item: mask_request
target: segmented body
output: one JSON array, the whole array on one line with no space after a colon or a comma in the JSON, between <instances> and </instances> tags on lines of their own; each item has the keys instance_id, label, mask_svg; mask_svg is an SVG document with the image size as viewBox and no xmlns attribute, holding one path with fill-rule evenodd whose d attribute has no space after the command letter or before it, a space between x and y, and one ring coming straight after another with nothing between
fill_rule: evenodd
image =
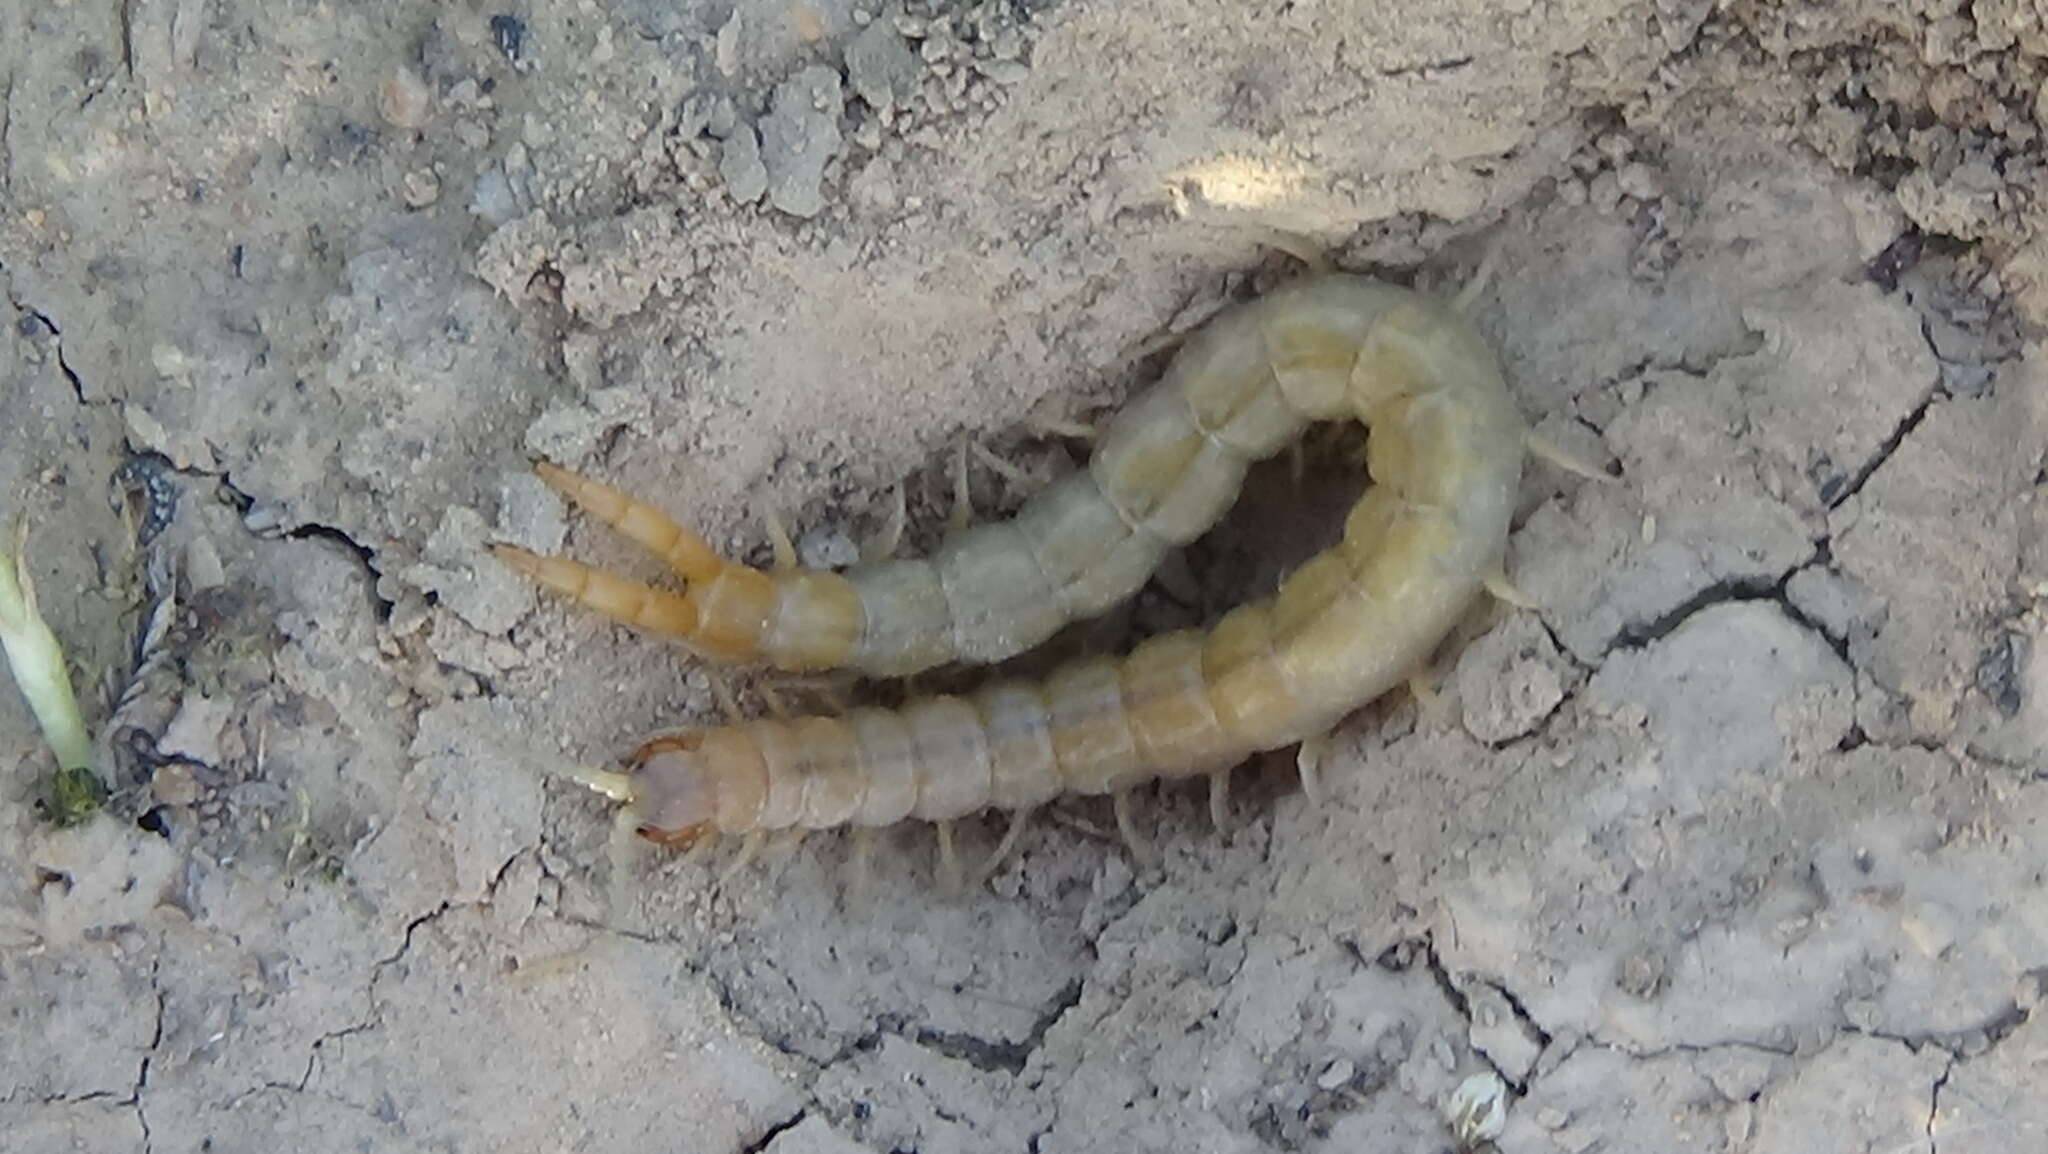
<instances>
[{"instance_id":1,"label":"segmented body","mask_svg":"<svg viewBox=\"0 0 2048 1154\"><path fill-rule=\"evenodd\" d=\"M1188 538L1223 513L1247 461L1274 450L1308 421L1358 418L1370 427L1366 461L1375 484L1348 516L1342 541L1293 572L1274 596L1230 611L1213 629L1156 636L1125 657L1077 660L1040 682L1000 681L970 695L921 698L900 709L726 724L648 743L619 782L643 834L670 841L705 833L886 825L909 817L942 822L990 807L1022 811L1062 793L1114 794L1151 779L1222 773L1251 754L1316 737L1420 668L1478 592L1500 573L1526 435L1493 356L1467 320L1448 304L1361 277L1326 276L1305 281L1219 321L1179 361L1190 366L1139 401L1098 456L1110 463L1018 519L1064 525L1067 508L1102 506L1091 516L1120 546L1086 551L1090 566L1047 565L1042 531L1012 526L981 562L986 581L959 636L1011 644L1048 630L1045 621L1102 607L1109 590L1137 584L1160 543ZM1025 605L1016 588L1052 595L1059 608ZM934 649L899 644L895 660Z\"/></svg>"},{"instance_id":2,"label":"segmented body","mask_svg":"<svg viewBox=\"0 0 2048 1154\"><path fill-rule=\"evenodd\" d=\"M623 579L575 562L500 546L499 555L543 584L624 622L681 638L704 656L723 662L763 662L791 672L846 668L873 675L902 676L952 662L994 663L1034 648L1066 624L1099 614L1135 594L1171 549L1194 540L1216 524L1235 501L1248 466L1288 446L1309 423L1351 414L1343 381L1359 355L1372 356L1373 333L1419 306L1413 293L1379 282L1342 276L1302 280L1220 315L1186 341L1161 379L1127 406L1102 434L1088 465L1036 494L1013 519L981 524L950 536L931 557L859 565L842 573L791 568L763 571L725 561L695 534L620 492L551 465L541 475L583 507L659 555L688 583L680 595Z\"/></svg>"}]
</instances>

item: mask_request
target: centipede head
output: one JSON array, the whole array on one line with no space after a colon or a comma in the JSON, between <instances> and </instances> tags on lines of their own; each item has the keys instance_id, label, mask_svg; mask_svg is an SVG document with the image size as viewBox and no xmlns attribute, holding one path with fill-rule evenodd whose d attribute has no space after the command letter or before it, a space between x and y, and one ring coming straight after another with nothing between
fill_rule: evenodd
<instances>
[{"instance_id":1,"label":"centipede head","mask_svg":"<svg viewBox=\"0 0 2048 1154\"><path fill-rule=\"evenodd\" d=\"M684 848L713 830L717 804L716 788L700 763L697 734L657 738L644 744L629 757L627 778L632 785L629 803L639 822L637 831L641 837L663 847Z\"/></svg>"}]
</instances>

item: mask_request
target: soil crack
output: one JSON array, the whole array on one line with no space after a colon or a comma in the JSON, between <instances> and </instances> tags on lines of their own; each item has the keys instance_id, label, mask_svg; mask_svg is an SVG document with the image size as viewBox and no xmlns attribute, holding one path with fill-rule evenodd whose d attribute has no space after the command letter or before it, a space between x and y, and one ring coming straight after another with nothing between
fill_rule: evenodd
<instances>
[{"instance_id":1,"label":"soil crack","mask_svg":"<svg viewBox=\"0 0 2048 1154\"><path fill-rule=\"evenodd\" d=\"M1941 1095L1956 1067L1957 1059L1951 1055L1940 1073L1933 1082L1930 1090L1929 1107L1925 1129L1929 1154L1938 1154L1938 1139L1936 1133L1936 1126L1939 1115Z\"/></svg>"},{"instance_id":2,"label":"soil crack","mask_svg":"<svg viewBox=\"0 0 2048 1154\"><path fill-rule=\"evenodd\" d=\"M62 335L63 331L53 317L32 305L9 294L9 304L19 313L34 320L48 330L59 370L69 384L74 395L80 404L89 406L95 403L87 399L81 377L70 365L64 354ZM4 153L5 145L4 134L0 134L0 153Z\"/></svg>"},{"instance_id":3,"label":"soil crack","mask_svg":"<svg viewBox=\"0 0 2048 1154\"><path fill-rule=\"evenodd\" d=\"M997 1042L962 1032L948 1032L925 1028L918 1029L913 1039L917 1044L942 1055L964 1061L985 1072L1005 1071L1014 1075L1022 1072L1030 1057L1040 1046L1049 1029L1081 1000L1085 980L1076 977L1058 991L1035 1020L1024 1038L1014 1042Z\"/></svg>"},{"instance_id":4,"label":"soil crack","mask_svg":"<svg viewBox=\"0 0 2048 1154\"><path fill-rule=\"evenodd\" d=\"M799 1108L788 1117L767 1127L758 1138L740 1147L738 1154L761 1154L778 1136L802 1123L809 1114L810 1106Z\"/></svg>"}]
</instances>

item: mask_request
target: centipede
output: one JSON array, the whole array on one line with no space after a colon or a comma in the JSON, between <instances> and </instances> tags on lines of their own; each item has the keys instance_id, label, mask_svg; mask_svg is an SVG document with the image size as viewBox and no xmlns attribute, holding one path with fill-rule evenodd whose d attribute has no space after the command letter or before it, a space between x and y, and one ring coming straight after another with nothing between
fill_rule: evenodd
<instances>
[{"instance_id":1,"label":"centipede","mask_svg":"<svg viewBox=\"0 0 2048 1154\"><path fill-rule=\"evenodd\" d=\"M1486 272L1449 300L1365 275L1322 270L1222 312L1182 343L1162 375L1107 424L1086 465L1031 497L1013 517L956 531L927 559L885 559L836 572L799 568L783 542L772 570L732 563L656 508L552 463L539 473L575 505L667 563L685 588L670 592L566 559L499 545L498 556L542 585L613 619L676 639L711 662L900 676L951 662L992 664L1038 645L1067 623L1101 613L1137 592L1169 550L1198 538L1227 514L1252 463L1275 456L1314 423L1356 421L1366 428L1364 463L1372 484L1347 515L1340 540L1287 575L1272 595L1234 607L1209 627L1154 635L1120 656L1074 657L1041 679L996 678L971 691L914 697L899 707L731 719L647 740L615 770L580 770L577 780L619 802L622 826L659 845L692 845L714 835L743 839L728 876L770 835L852 828L863 851L873 831L912 819L935 824L948 874L955 874L952 823L988 809L1008 813L1011 822L978 878L1004 859L1031 813L1061 796L1107 796L1133 853L1132 791L1151 783L1207 777L1212 817L1224 824L1230 772L1256 754L1295 746L1304 794L1319 801L1321 753L1337 724L1414 676L1482 594L1528 608L1503 569L1517 493L1530 451L1592 479L1609 477L1534 436L1513 402L1499 360L1466 314Z\"/></svg>"}]
</instances>

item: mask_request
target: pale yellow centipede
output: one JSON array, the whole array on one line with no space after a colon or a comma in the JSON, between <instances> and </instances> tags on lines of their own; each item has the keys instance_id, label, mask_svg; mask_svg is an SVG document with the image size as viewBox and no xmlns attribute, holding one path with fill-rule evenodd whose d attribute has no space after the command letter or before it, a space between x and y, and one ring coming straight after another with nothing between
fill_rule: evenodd
<instances>
[{"instance_id":1,"label":"pale yellow centipede","mask_svg":"<svg viewBox=\"0 0 2048 1154\"><path fill-rule=\"evenodd\" d=\"M930 563L894 563L842 578L813 573L762 573L730 564L647 506L560 470L549 477L585 507L668 559L693 585L681 596L630 584L569 562L510 553L518 567L614 616L685 637L710 654L803 668L920 669L953 656L989 660L1025 649L1061 625L1133 592L1167 545L1194 538L1227 510L1247 462L1274 453L1309 422L1355 417L1369 427L1367 463L1374 485L1348 516L1342 541L1293 572L1273 597L1236 608L1210 629L1155 636L1124 657L1075 660L1038 683L1002 680L968 695L919 698L899 709L737 722L655 740L635 751L625 773L584 773L582 781L623 801L642 835L680 843L713 831L738 834L883 826L911 817L943 824L991 806L1014 814L1007 849L1025 812L1063 793L1116 795L1120 823L1129 789L1149 780L1208 774L1218 800L1230 769L1255 752L1313 740L1418 669L1482 588L1510 595L1501 567L1528 436L1491 350L1455 306L1359 275L1325 274L1300 281L1215 319L1110 429L1088 469L1051 489L1013 520L960 537Z\"/></svg>"}]
</instances>

